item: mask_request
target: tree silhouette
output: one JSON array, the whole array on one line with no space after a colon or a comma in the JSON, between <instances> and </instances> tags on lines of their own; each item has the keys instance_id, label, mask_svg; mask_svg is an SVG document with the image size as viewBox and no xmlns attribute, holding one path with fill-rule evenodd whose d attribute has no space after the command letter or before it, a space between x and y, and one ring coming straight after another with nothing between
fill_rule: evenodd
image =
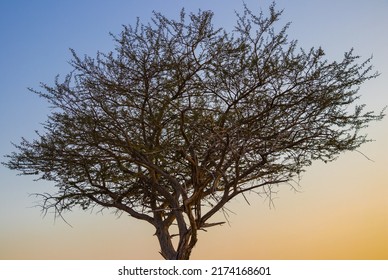
<instances>
[{"instance_id":1,"label":"tree silhouette","mask_svg":"<svg viewBox=\"0 0 388 280\"><path fill-rule=\"evenodd\" d=\"M224 222L211 220L212 216L223 209L236 196L251 192L264 192L270 196L274 186L291 181L315 160L334 161L341 152L354 150L369 140L359 131L370 122L383 119L383 113L365 112L364 105L356 104L358 85L379 75L371 71L370 59L360 62L352 50L345 53L342 61L329 62L321 48L312 48L308 51L299 48L296 41L287 39L288 24L276 31L276 23L281 15L272 4L268 14L255 15L246 6L242 14L236 14L235 29L230 32L212 25L213 12L205 11L187 15L182 9L179 20L172 20L155 12L151 23L124 27L121 34L113 37L116 47L114 52L81 58L73 50L72 71L62 82L57 78L53 87L43 83L41 91L31 90L51 103L53 110L44 124L44 133L37 133L37 140L29 141L23 138L20 144L14 144L18 151L8 155L7 167L20 171L24 175L37 175L41 179L55 182L57 192L40 194L44 212L54 208L56 216L79 205L84 210L97 206L117 210L118 214L125 213L134 218L146 221L155 227L162 256L166 259L188 259L198 239L197 232Z\"/></svg>"}]
</instances>

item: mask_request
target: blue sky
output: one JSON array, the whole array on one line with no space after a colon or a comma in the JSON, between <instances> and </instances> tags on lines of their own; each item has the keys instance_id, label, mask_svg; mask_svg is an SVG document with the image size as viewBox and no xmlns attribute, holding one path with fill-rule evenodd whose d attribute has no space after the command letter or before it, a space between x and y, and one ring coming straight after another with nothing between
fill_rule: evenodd
<instances>
[{"instance_id":1,"label":"blue sky","mask_svg":"<svg viewBox=\"0 0 388 280\"><path fill-rule=\"evenodd\" d=\"M110 1L94 0L77 1L73 0L60 1L44 0L37 1L14 0L0 2L0 37L0 161L4 160L3 155L14 151L10 141L17 143L22 136L32 140L35 130L40 128L50 111L44 100L27 91L28 86L38 90L40 81L51 84L57 74L63 77L71 70L68 62L71 58L69 48L73 48L80 55L86 54L92 56L98 51L113 51L114 43L108 33L119 34L122 24L134 24L138 16L142 22L148 22L154 9L170 17L177 17L182 6L188 11L211 10L215 12L215 24L230 29L233 25L235 10L241 10L243 1L199 0L172 0L156 1L114 0ZM290 39L298 39L300 47L306 48L322 46L329 59L340 59L344 52L352 48L365 59L372 54L374 68L383 74L377 79L370 81L361 88L362 101L372 110L379 110L388 104L388 38L387 34L388 22L388 0L354 1L349 0L335 1L279 0L276 7L284 10L282 22L292 22L289 32ZM94 215L70 214L70 220L79 225L70 230L58 220L54 226L50 215L42 220L38 208L31 208L35 202L27 193L51 190L48 182L32 182L32 178L17 177L15 173L0 165L0 221L2 228L0 235L0 258L19 258L22 253L13 253L8 244L22 244L27 247L26 258L33 258L33 245L48 239L47 234L60 237L63 231L81 244L85 243L79 236L88 235L87 229L80 225L91 223L90 228L97 228L116 219L108 213L101 218ZM384 197L387 193L388 180L383 176L388 170L388 119L369 127L367 133L377 141L368 144L360 150L375 160L373 164L358 155L346 156L332 167L314 165L302 183L311 201L299 194L298 208L290 203L296 198L286 192L275 215L282 215L282 202L286 211L298 211L302 200L308 210L324 192L320 186L311 186L325 177L324 185L344 185L343 200L347 197L346 193L362 179L366 181L353 191L361 196L365 187L371 188L366 193L383 191L382 195L370 198L370 204L388 202ZM266 9L271 1L245 0L246 4L253 10ZM237 218L232 228L223 228L227 234L241 234L239 222ZM22 231L31 231L30 241L22 243L15 236ZM136 222L135 231L139 236L150 233ZM383 229L387 230L388 210L382 207L379 213L385 213ZM69 253L61 254L59 247L53 256L74 256ZM361 179L355 179L353 168L363 175ZM372 178L379 178L373 186L368 185ZM270 210L265 206L261 211L268 214ZM125 225L112 225L112 229ZM104 240L105 235L101 235L99 240ZM355 161L362 163L354 167ZM158 250L150 247L149 252ZM210 237L205 242L212 243ZM268 221L268 229L272 224ZM285 214L284 218L291 218Z\"/></svg>"}]
</instances>

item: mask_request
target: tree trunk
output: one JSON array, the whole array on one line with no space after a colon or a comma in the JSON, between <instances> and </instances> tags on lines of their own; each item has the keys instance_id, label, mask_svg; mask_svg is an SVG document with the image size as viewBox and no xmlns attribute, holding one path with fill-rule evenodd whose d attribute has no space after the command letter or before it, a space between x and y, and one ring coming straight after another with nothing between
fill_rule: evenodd
<instances>
[{"instance_id":1,"label":"tree trunk","mask_svg":"<svg viewBox=\"0 0 388 280\"><path fill-rule=\"evenodd\" d=\"M169 233L167 228L162 230L157 230L156 234L158 238L160 245L161 250L160 253L164 259L169 260L189 260L193 248L197 241L196 234L194 235L189 231L184 234L180 237L179 243L177 249L175 249L172 243L172 238Z\"/></svg>"},{"instance_id":2,"label":"tree trunk","mask_svg":"<svg viewBox=\"0 0 388 280\"><path fill-rule=\"evenodd\" d=\"M191 253L193 248L187 245L186 243L186 246L179 248L177 254L177 258L175 259L182 260L189 260L190 258Z\"/></svg>"},{"instance_id":3,"label":"tree trunk","mask_svg":"<svg viewBox=\"0 0 388 280\"><path fill-rule=\"evenodd\" d=\"M164 259L169 260L177 259L176 258L177 253L172 243L170 233L169 235L168 229L157 229L156 234L158 238L161 250L160 253Z\"/></svg>"}]
</instances>

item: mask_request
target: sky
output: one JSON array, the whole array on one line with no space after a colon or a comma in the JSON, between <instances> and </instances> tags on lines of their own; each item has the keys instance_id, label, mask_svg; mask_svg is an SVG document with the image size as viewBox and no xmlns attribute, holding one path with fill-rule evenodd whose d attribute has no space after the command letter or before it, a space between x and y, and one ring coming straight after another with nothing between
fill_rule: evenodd
<instances>
[{"instance_id":1,"label":"sky","mask_svg":"<svg viewBox=\"0 0 388 280\"><path fill-rule=\"evenodd\" d=\"M250 206L241 198L234 199L228 207L233 211L227 224L200 233L198 243L192 252L192 259L388 259L388 117L380 122L372 123L364 132L375 141L367 143L356 152L342 154L337 161L327 164L316 162L303 174L296 191L285 185L280 185L272 207L264 197L249 196ZM108 52L115 47L109 33L118 34L124 25L135 23L138 16L142 22L149 22L153 10L177 18L182 7L188 12L211 10L215 13L214 24L231 31L235 17L234 12L242 9L242 1L176 0L115 0L109 1L95 0L39 1L14 0L0 2L0 161L6 160L3 156L15 150L10 142L18 143L22 137L32 140L50 112L47 103L27 90L28 86L38 90L40 81L52 85L57 74L63 77L70 72L71 48L81 55L94 56L97 51ZM117 217L108 211L91 213L77 210L64 216L71 226L47 213L45 217L36 205L36 198L28 194L54 191L52 182L35 182L32 177L19 176L0 164L0 259L160 259L158 243L151 226L124 215ZM278 0L277 7L284 10L281 23L291 22L289 38L298 40L299 46L305 49L322 46L329 60L338 60L351 48L364 59L373 56L372 64L381 74L378 78L367 82L360 89L360 102L366 104L369 110L379 111L388 104L388 35L388 0L325 0ZM271 1L244 0L248 7L254 11L266 10ZM220 214L215 221L225 219Z\"/></svg>"}]
</instances>

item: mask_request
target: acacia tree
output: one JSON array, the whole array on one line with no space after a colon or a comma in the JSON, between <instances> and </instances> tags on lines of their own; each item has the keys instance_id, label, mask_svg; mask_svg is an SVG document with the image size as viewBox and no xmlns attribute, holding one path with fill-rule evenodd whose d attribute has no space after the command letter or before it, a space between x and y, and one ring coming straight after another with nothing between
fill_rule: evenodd
<instances>
[{"instance_id":1,"label":"acacia tree","mask_svg":"<svg viewBox=\"0 0 388 280\"><path fill-rule=\"evenodd\" d=\"M359 131L370 122L382 118L384 113L364 112L364 105L355 104L359 85L379 74L371 72L370 58L362 62L352 51L346 52L342 60L329 62L321 48L299 49L296 42L287 38L287 25L277 31L275 27L281 14L272 4L268 14L255 15L245 6L243 14L236 14L236 28L230 32L212 25L213 12L203 11L188 15L182 10L179 20L171 20L155 12L151 23L125 26L121 34L113 37L117 45L114 52L81 58L73 50L72 71L62 82L57 78L53 87L43 83L41 91L32 91L45 98L54 109L44 124L44 133L38 133L37 140L29 141L23 138L20 144L15 145L18 151L9 155L5 165L26 175L38 175L40 179L54 181L57 192L41 194L43 211L54 209L56 216L79 205L84 210L97 206L112 209L149 223L155 227L161 254L166 259L188 259L198 239L197 232L224 222L210 221L214 214L224 209L226 204L235 197L250 192L264 192L271 196L272 186L291 181L315 160L334 161L341 152L355 150L369 139Z\"/></svg>"}]
</instances>

